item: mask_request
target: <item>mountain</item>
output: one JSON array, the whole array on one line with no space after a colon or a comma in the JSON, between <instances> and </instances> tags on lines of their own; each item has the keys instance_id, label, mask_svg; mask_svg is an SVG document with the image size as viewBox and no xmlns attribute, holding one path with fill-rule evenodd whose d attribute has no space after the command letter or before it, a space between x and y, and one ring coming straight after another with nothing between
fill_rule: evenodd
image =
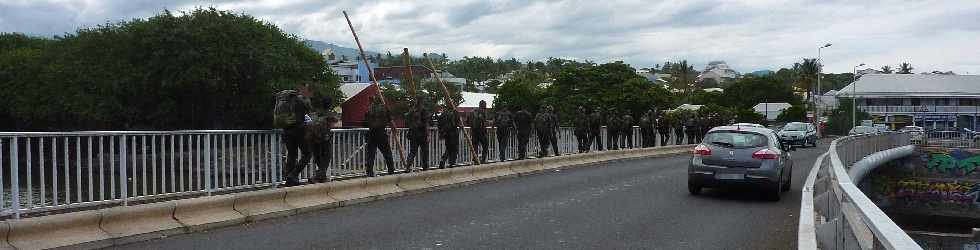
<instances>
[{"instance_id":1,"label":"mountain","mask_svg":"<svg viewBox=\"0 0 980 250\"><path fill-rule=\"evenodd\" d=\"M357 48L349 48L325 42L313 40L304 40L303 42L308 46L314 49L318 52L322 53L324 49L332 49L337 57L345 56L350 59L359 58L359 53ZM378 54L377 52L365 51L366 54L370 56Z\"/></svg>"}]
</instances>

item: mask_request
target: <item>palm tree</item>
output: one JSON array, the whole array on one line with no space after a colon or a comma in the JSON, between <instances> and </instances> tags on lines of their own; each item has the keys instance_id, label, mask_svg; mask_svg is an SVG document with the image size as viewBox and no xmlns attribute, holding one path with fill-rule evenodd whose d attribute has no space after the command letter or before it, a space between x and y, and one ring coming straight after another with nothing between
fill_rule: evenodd
<instances>
[{"instance_id":1,"label":"palm tree","mask_svg":"<svg viewBox=\"0 0 980 250\"><path fill-rule=\"evenodd\" d=\"M692 83L693 85L692 75L694 71L692 66L690 66L686 60L683 60L679 63L675 63L671 64L671 73L675 79L671 83L671 87L677 89L684 90L686 97L691 91Z\"/></svg>"},{"instance_id":2,"label":"palm tree","mask_svg":"<svg viewBox=\"0 0 980 250\"><path fill-rule=\"evenodd\" d=\"M893 73L893 69L890 66L886 65L884 66L882 66L881 69L882 73L887 74L891 74Z\"/></svg>"},{"instance_id":3,"label":"palm tree","mask_svg":"<svg viewBox=\"0 0 980 250\"><path fill-rule=\"evenodd\" d=\"M910 63L904 62L899 65L900 67L898 71L898 74L913 74L912 71L914 69L911 65Z\"/></svg>"}]
</instances>

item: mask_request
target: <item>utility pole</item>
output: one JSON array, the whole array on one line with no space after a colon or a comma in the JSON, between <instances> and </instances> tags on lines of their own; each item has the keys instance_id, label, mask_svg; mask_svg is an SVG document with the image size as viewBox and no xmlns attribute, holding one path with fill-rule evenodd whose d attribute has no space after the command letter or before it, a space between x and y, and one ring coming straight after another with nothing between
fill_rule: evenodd
<instances>
[{"instance_id":1,"label":"utility pole","mask_svg":"<svg viewBox=\"0 0 980 250\"><path fill-rule=\"evenodd\" d=\"M822 59L821 61L822 55L822 48L829 47L833 45L830 43L826 43L826 44L818 48L818 52L817 65L818 69L817 74L817 86L815 95L813 99L814 109L814 113L815 125L817 133L818 138L822 137L822 133L820 117L820 109L817 103L817 97L819 97L821 92L821 87L820 82L822 70Z\"/></svg>"},{"instance_id":2,"label":"utility pole","mask_svg":"<svg viewBox=\"0 0 980 250\"><path fill-rule=\"evenodd\" d=\"M856 126L856 102L857 98L856 93L856 76L857 78L856 69L858 67L860 67L865 65L866 64L862 63L861 64L854 66L852 84L852 94L851 92L852 100L852 128Z\"/></svg>"}]
</instances>

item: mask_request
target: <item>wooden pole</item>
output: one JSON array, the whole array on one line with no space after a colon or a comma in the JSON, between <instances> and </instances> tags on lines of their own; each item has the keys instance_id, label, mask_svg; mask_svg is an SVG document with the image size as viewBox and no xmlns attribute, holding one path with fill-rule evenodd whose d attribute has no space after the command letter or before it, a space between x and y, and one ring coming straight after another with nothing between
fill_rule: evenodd
<instances>
[{"instance_id":1,"label":"wooden pole","mask_svg":"<svg viewBox=\"0 0 980 250\"><path fill-rule=\"evenodd\" d=\"M462 116L458 116L457 104L452 98L450 93L448 89L437 73L438 71L431 59L427 54L423 54L424 57L428 62L433 73L436 74L435 77L443 90L444 90L444 98L446 103L452 106L452 107L457 114L460 124L465 126L463 122ZM466 142L469 146L470 151L471 159L475 164L473 165L480 165L473 143L467 131L463 129L464 138Z\"/></svg>"},{"instance_id":2,"label":"wooden pole","mask_svg":"<svg viewBox=\"0 0 980 250\"><path fill-rule=\"evenodd\" d=\"M408 80L408 81L410 88L411 95L416 99L416 103L418 100L418 96L416 90L416 86L414 82L413 74L411 66L411 59L408 48L403 48L403 63L407 70Z\"/></svg>"},{"instance_id":3,"label":"wooden pole","mask_svg":"<svg viewBox=\"0 0 980 250\"><path fill-rule=\"evenodd\" d=\"M346 11L343 11L343 13L358 47L359 52L372 81L372 85L377 88L377 94L389 115L390 122L390 126L392 130L392 135L395 139L395 146L398 151L402 165L408 168L409 166L405 161L405 157L404 150L400 142L399 133L392 117L391 118L392 113L383 94L380 86L367 59L367 58L359 39ZM412 171L411 169L407 169L408 173Z\"/></svg>"}]
</instances>

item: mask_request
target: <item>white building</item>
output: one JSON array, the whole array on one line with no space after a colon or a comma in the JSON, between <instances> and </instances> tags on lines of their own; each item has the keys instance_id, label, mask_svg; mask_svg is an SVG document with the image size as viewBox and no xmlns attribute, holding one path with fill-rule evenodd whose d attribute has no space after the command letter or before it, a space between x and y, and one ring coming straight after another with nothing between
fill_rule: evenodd
<instances>
[{"instance_id":1,"label":"white building","mask_svg":"<svg viewBox=\"0 0 980 250\"><path fill-rule=\"evenodd\" d=\"M874 122L878 124L889 124L893 129L908 125L914 125L932 128L963 127L973 129L977 129L977 118L980 114L980 75L932 75L910 74L870 74L862 77L857 81L839 90L837 94L837 98L848 98L857 97L856 107L871 114Z\"/></svg>"},{"instance_id":2,"label":"white building","mask_svg":"<svg viewBox=\"0 0 980 250\"><path fill-rule=\"evenodd\" d=\"M720 85L724 82L737 79L740 77L740 73L732 69L723 61L710 61L706 66L702 73L697 76L697 81L701 82L710 80Z\"/></svg>"},{"instance_id":3,"label":"white building","mask_svg":"<svg viewBox=\"0 0 980 250\"><path fill-rule=\"evenodd\" d=\"M759 103L752 108L757 113L761 114L765 116L767 120L772 121L776 120L777 117L785 110L793 106L788 103Z\"/></svg>"}]
</instances>

